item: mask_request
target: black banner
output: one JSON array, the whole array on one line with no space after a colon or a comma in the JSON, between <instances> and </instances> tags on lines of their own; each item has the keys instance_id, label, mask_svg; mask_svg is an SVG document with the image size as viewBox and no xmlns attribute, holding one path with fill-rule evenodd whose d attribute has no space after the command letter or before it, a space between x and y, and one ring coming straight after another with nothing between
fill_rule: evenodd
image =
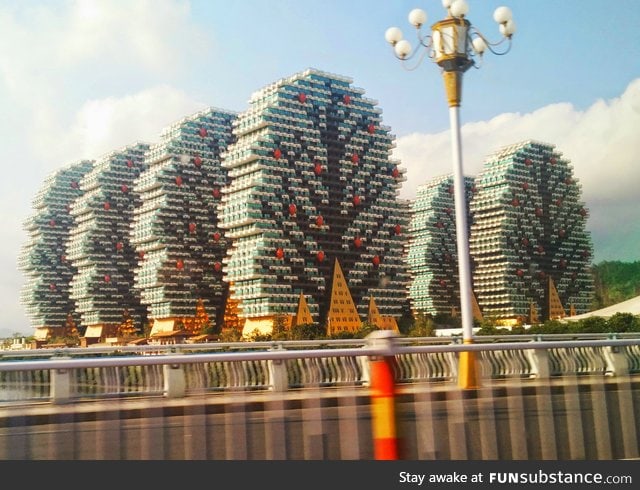
<instances>
[{"instance_id":1,"label":"black banner","mask_svg":"<svg viewBox=\"0 0 640 490\"><path fill-rule=\"evenodd\" d=\"M315 489L337 490L346 489L407 490L453 488L459 489L578 488L582 489L606 487L637 488L640 483L640 460L608 461L430 461L160 461L104 461L71 462L27 461L0 462L4 475L18 475L21 487L32 488L34 484L62 485L65 489L93 486L98 483L101 488L170 488L180 490L185 488L250 489L304 490Z\"/></svg>"}]
</instances>

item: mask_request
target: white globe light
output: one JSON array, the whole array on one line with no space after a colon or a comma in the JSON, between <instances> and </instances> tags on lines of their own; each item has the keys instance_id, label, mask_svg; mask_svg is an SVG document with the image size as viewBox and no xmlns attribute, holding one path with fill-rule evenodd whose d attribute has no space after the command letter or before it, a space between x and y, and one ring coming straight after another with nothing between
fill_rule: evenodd
<instances>
[{"instance_id":1,"label":"white globe light","mask_svg":"<svg viewBox=\"0 0 640 490\"><path fill-rule=\"evenodd\" d=\"M442 4L445 9L449 9L450 8L452 3L453 3L453 0L442 0Z\"/></svg>"},{"instance_id":2,"label":"white globe light","mask_svg":"<svg viewBox=\"0 0 640 490\"><path fill-rule=\"evenodd\" d=\"M486 50L487 46L487 45L484 39L480 37L475 37L472 42L473 47L474 51L480 55L482 55L485 50Z\"/></svg>"},{"instance_id":3,"label":"white globe light","mask_svg":"<svg viewBox=\"0 0 640 490\"><path fill-rule=\"evenodd\" d=\"M410 23L417 28L421 27L425 23L427 19L427 15L425 11L417 8L412 10L409 14L408 18Z\"/></svg>"},{"instance_id":4,"label":"white globe light","mask_svg":"<svg viewBox=\"0 0 640 490\"><path fill-rule=\"evenodd\" d=\"M402 40L403 36L402 32L399 28L395 27L391 27L386 30L385 34L385 38L387 42L393 45L394 45L401 40Z\"/></svg>"},{"instance_id":5,"label":"white globe light","mask_svg":"<svg viewBox=\"0 0 640 490\"><path fill-rule=\"evenodd\" d=\"M390 44L395 46L395 45L398 41L402 40L402 31L396 27L389 27L384 33L384 37L386 41Z\"/></svg>"},{"instance_id":6,"label":"white globe light","mask_svg":"<svg viewBox=\"0 0 640 490\"><path fill-rule=\"evenodd\" d=\"M506 37L511 37L516 31L516 26L515 21L511 19L506 22L502 24L500 24L499 28L502 35Z\"/></svg>"},{"instance_id":7,"label":"white globe light","mask_svg":"<svg viewBox=\"0 0 640 490\"><path fill-rule=\"evenodd\" d=\"M402 59L404 59L408 56L412 49L411 45L408 41L403 39L403 40L398 41L395 45L395 52L398 57Z\"/></svg>"},{"instance_id":8,"label":"white globe light","mask_svg":"<svg viewBox=\"0 0 640 490\"><path fill-rule=\"evenodd\" d=\"M451 5L450 10L452 16L457 17L462 17L468 12L469 8L468 4L467 4L466 0L454 0Z\"/></svg>"},{"instance_id":9,"label":"white globe light","mask_svg":"<svg viewBox=\"0 0 640 490\"><path fill-rule=\"evenodd\" d=\"M512 19L512 12L507 6L502 6L497 8L494 12L493 17L496 22L500 24L503 24Z\"/></svg>"}]
</instances>

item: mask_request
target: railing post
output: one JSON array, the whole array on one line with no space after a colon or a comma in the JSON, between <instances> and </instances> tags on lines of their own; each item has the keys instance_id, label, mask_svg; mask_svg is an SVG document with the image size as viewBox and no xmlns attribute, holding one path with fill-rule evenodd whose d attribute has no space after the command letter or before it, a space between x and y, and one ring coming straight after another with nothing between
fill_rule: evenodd
<instances>
[{"instance_id":1,"label":"railing post","mask_svg":"<svg viewBox=\"0 0 640 490\"><path fill-rule=\"evenodd\" d=\"M531 370L530 377L534 377L538 379L548 379L550 376L550 368L549 355L547 349L530 349L525 351L531 366ZM538 338L533 342L538 342L542 339Z\"/></svg>"},{"instance_id":2,"label":"railing post","mask_svg":"<svg viewBox=\"0 0 640 490\"><path fill-rule=\"evenodd\" d=\"M361 368L362 373L361 378L362 386L367 387L371 386L371 374L370 363L369 359L362 356L358 356L358 362Z\"/></svg>"},{"instance_id":3,"label":"railing post","mask_svg":"<svg viewBox=\"0 0 640 490\"><path fill-rule=\"evenodd\" d=\"M287 391L289 387L289 383L285 360L283 359L268 360L269 385L271 391L282 392ZM281 345L278 345L268 350L273 351L281 351L282 349Z\"/></svg>"},{"instance_id":4,"label":"railing post","mask_svg":"<svg viewBox=\"0 0 640 490\"><path fill-rule=\"evenodd\" d=\"M170 398L181 398L186 396L186 382L183 364L163 364L164 386L164 396Z\"/></svg>"},{"instance_id":5,"label":"railing post","mask_svg":"<svg viewBox=\"0 0 640 490\"><path fill-rule=\"evenodd\" d=\"M612 376L625 376L629 374L629 364L627 359L621 351L619 346L604 346L603 353L606 363L606 374Z\"/></svg>"},{"instance_id":6,"label":"railing post","mask_svg":"<svg viewBox=\"0 0 640 490\"><path fill-rule=\"evenodd\" d=\"M372 413L372 424L374 448L374 459L379 460L399 460L399 445L396 421L396 385L395 381L396 371L396 360L393 354L396 332L389 330L377 330L367 336L368 345L373 348L381 348L389 353L386 355L369 357L371 409Z\"/></svg>"},{"instance_id":7,"label":"railing post","mask_svg":"<svg viewBox=\"0 0 640 490\"><path fill-rule=\"evenodd\" d=\"M67 369L51 369L51 380L50 395L53 404L64 404L69 402L71 398L71 370ZM71 359L66 357L63 359ZM61 357L56 359L62 359Z\"/></svg>"},{"instance_id":8,"label":"railing post","mask_svg":"<svg viewBox=\"0 0 640 490\"><path fill-rule=\"evenodd\" d=\"M454 352L448 352L448 357L447 359L451 373L451 380L457 384L458 378L458 374L459 362L457 354ZM460 338L453 336L451 343L454 345L462 343Z\"/></svg>"}]
</instances>

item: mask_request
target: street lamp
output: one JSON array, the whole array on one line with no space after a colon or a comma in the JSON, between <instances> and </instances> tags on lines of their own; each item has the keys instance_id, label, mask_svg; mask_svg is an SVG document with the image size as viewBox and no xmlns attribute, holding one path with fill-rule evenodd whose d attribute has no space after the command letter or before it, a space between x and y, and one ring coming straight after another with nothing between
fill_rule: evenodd
<instances>
[{"instance_id":1,"label":"street lamp","mask_svg":"<svg viewBox=\"0 0 640 490\"><path fill-rule=\"evenodd\" d=\"M442 0L442 4L447 11L447 17L431 25L431 34L423 34L421 30L427 19L427 13L421 9L413 9L408 16L409 21L416 29L419 46L414 50L409 42L403 38L402 31L396 27L387 28L384 39L392 45L396 57L402 61L404 67L411 70L417 68L426 56L439 65L442 72L449 109L452 144L456 230L458 259L461 316L464 344L473 344L472 286L467 226L464 177L462 167L459 110L460 105L463 74L471 67L479 68L483 55L487 50L498 55L506 54L511 48L512 37L516 29L510 8L502 6L496 9L493 16L503 37L499 42L492 43L465 18L469 8L466 0ZM460 352L458 383L461 388L475 388L479 385L474 351ZM421 52L412 68L406 64Z\"/></svg>"}]
</instances>

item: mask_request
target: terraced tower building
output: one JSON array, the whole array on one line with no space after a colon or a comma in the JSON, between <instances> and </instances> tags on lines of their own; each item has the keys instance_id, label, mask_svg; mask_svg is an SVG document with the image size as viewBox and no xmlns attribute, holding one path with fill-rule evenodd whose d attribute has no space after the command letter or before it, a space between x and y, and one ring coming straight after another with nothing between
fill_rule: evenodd
<instances>
[{"instance_id":1,"label":"terraced tower building","mask_svg":"<svg viewBox=\"0 0 640 490\"><path fill-rule=\"evenodd\" d=\"M496 318L530 318L532 309L539 313L541 321L564 315L550 306L558 297L565 314L573 309L577 314L589 311L594 289L589 269L592 255L591 237L586 227L588 213L581 199L581 188L573 173L570 162L551 144L529 140L502 148L487 159L483 170L476 179L477 193L471 203L474 222L471 228L470 247L475 266L473 277L476 296L484 315Z\"/></svg>"},{"instance_id":2,"label":"terraced tower building","mask_svg":"<svg viewBox=\"0 0 640 490\"><path fill-rule=\"evenodd\" d=\"M433 315L452 315L459 311L460 302L457 251L453 175L442 175L418 187L416 196L412 205L412 216L409 231L410 239L407 259L412 276L409 292L412 308L416 312ZM473 178L465 177L466 200L469 204L473 194ZM468 214L467 221L469 228L473 218Z\"/></svg>"},{"instance_id":3,"label":"terraced tower building","mask_svg":"<svg viewBox=\"0 0 640 490\"><path fill-rule=\"evenodd\" d=\"M77 270L71 282L71 299L74 301L87 337L95 336L90 331L98 329L113 336L141 330L145 319L145 312L141 305L139 296L133 287L133 271L137 263L135 252L129 240L129 232L134 210L139 204L139 198L133 191L133 182L145 167L144 154L148 147L146 143L136 143L109 153L98 159L93 169L80 182L80 188L84 193L72 204L71 213L74 220L67 243L67 258ZM117 332L119 326L126 328L128 332Z\"/></svg>"},{"instance_id":4,"label":"terraced tower building","mask_svg":"<svg viewBox=\"0 0 640 490\"><path fill-rule=\"evenodd\" d=\"M69 298L70 284L75 269L66 256L65 246L73 220L70 214L71 205L82 193L79 183L83 176L92 169L93 161L83 160L66 166L48 176L32 202L34 212L24 223L24 228L28 235L29 240L23 245L18 264L26 278L21 294L21 301L33 327L36 328L35 337L41 341L49 337L64 336L70 334L67 327L78 324L79 320L73 301Z\"/></svg>"},{"instance_id":5,"label":"terraced tower building","mask_svg":"<svg viewBox=\"0 0 640 490\"><path fill-rule=\"evenodd\" d=\"M239 301L246 332L256 329L269 332L275 314L295 315L300 293L304 294L314 322L324 325L327 318L334 263L338 259L360 317L366 318L370 294L374 297L381 314L399 317L406 297L409 277L403 254L409 213L402 212L397 196L405 174L389 156L395 140L389 128L383 125L377 102L364 96L364 90L353 86L350 78L310 69L273 83L252 95L249 109L240 115L234 126L235 142L224 157L223 167L229 171L230 184L223 192L221 223L233 243L225 260L226 280L232 284L232 295Z\"/></svg>"},{"instance_id":6,"label":"terraced tower building","mask_svg":"<svg viewBox=\"0 0 640 490\"><path fill-rule=\"evenodd\" d=\"M211 322L221 322L228 286L222 279L223 271L222 262L229 244L224 232L219 225L218 212L222 189L228 184L227 171L221 165L221 154L233 140L232 123L237 114L225 110L210 108L185 118L166 128L161 135L161 141L150 148L145 161L146 171L135 181L135 191L141 196L141 205L134 213L131 241L139 255L139 266L135 272L135 286L148 310L148 317L153 320L155 331L178 329L195 316L197 303L200 299Z\"/></svg>"}]
</instances>

